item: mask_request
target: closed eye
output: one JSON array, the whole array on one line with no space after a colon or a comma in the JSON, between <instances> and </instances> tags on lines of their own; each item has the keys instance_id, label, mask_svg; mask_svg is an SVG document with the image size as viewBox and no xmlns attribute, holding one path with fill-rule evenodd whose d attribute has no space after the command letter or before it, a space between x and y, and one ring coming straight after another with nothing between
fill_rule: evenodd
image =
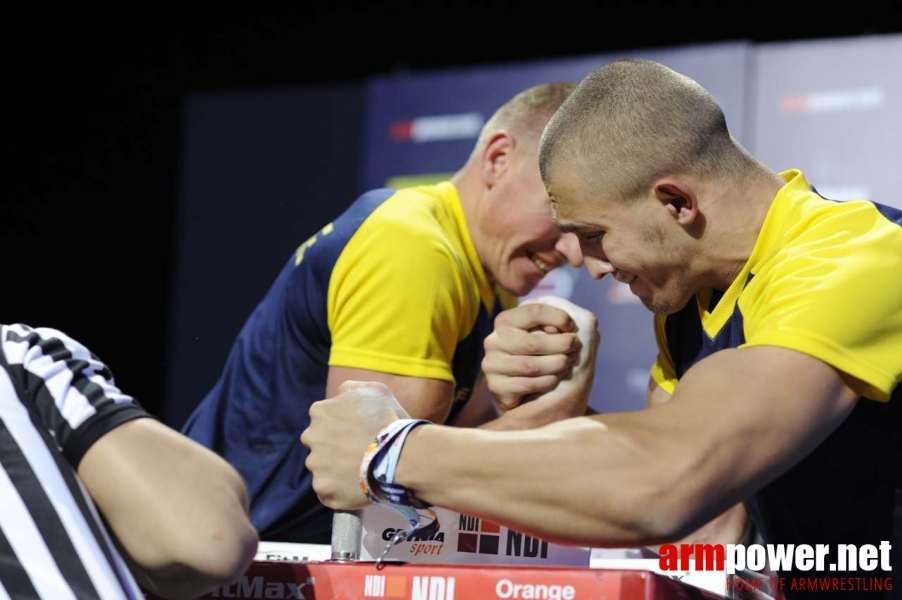
<instances>
[{"instance_id":1,"label":"closed eye","mask_svg":"<svg viewBox=\"0 0 902 600\"><path fill-rule=\"evenodd\" d=\"M587 242L585 243L594 244L600 242L605 232L594 232L596 233L583 234L583 239Z\"/></svg>"}]
</instances>

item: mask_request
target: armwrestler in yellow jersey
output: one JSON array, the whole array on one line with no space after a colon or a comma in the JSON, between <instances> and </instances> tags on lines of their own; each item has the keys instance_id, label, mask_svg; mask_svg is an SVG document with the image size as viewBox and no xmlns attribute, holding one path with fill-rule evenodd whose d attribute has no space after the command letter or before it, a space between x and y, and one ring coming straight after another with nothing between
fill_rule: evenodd
<instances>
[{"instance_id":1,"label":"armwrestler in yellow jersey","mask_svg":"<svg viewBox=\"0 0 902 600\"><path fill-rule=\"evenodd\" d=\"M439 422L454 423L479 382L484 339L492 330L494 316L533 289L547 272L565 263L582 265L576 238L561 234L553 225L538 167L537 142L547 121L576 85L553 82L528 88L507 101L486 123L466 163L448 182L405 189L376 189L363 194L342 214L297 249L237 336L219 380L184 426L183 432L226 458L246 480L251 501L251 518L263 540L329 543L332 512L319 503L304 463L308 452L297 440L309 423L308 410L313 402L337 393L338 386L348 379L378 380L392 386L408 413ZM558 418L584 413L585 401L553 407L524 406L490 423L491 427L518 428L539 425ZM561 339L563 352L576 349L576 336L570 332ZM568 368L570 360L551 359L561 371Z\"/></svg>"}]
</instances>

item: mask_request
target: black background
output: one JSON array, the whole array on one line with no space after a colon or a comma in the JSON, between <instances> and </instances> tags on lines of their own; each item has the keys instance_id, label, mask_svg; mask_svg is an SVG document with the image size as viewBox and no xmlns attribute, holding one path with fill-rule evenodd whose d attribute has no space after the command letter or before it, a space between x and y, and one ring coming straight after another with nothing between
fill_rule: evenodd
<instances>
[{"instance_id":1,"label":"black background","mask_svg":"<svg viewBox=\"0 0 902 600\"><path fill-rule=\"evenodd\" d=\"M175 208L178 200L181 110L186 95L200 91L278 88L363 81L370 75L410 70L572 56L615 51L736 40L764 42L900 32L899 2L858 3L842 12L778 12L757 3L719 3L607 2L576 9L557 3L475 5L430 3L422 6L409 0L403 3L331 6L303 4L291 14L224 13L211 6L209 14L160 13L155 5L127 5L128 12L62 13L49 6L5 17L7 124L4 134L8 160L0 221L3 272L0 278L0 321L59 328L81 341L110 364L120 386L156 414L160 410L171 291Z\"/></svg>"}]
</instances>

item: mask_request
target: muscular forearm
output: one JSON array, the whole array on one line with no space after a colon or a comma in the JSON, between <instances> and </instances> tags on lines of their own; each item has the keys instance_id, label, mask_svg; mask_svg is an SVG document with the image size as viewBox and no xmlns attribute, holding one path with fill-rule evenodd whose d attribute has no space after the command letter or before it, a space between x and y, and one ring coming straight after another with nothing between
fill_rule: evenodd
<instances>
[{"instance_id":1,"label":"muscular forearm","mask_svg":"<svg viewBox=\"0 0 902 600\"><path fill-rule=\"evenodd\" d=\"M532 431L500 432L463 430L453 431L423 426L402 454L398 475L399 481L433 504L493 519L550 540L596 546L649 545L676 540L693 532L796 464L847 416L855 404L856 395L829 366L805 355L786 350L765 347L719 352L696 365L682 379L671 402L646 410L571 419Z\"/></svg>"},{"instance_id":2,"label":"muscular forearm","mask_svg":"<svg viewBox=\"0 0 902 600\"><path fill-rule=\"evenodd\" d=\"M675 465L653 459L649 439L623 433L619 426L609 426L594 418L577 418L532 431L502 432L426 427L417 428L408 439L398 471L398 481L410 487L426 501L458 511L483 517L553 541L601 547L649 544L667 541L677 535L683 525L673 513L663 491L673 482L666 472Z\"/></svg>"}]
</instances>

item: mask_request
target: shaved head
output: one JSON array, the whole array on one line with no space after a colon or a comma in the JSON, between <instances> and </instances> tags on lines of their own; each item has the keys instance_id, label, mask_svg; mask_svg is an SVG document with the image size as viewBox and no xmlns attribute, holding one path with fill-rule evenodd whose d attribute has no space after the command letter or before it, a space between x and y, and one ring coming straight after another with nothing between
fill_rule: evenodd
<instances>
[{"instance_id":1,"label":"shaved head","mask_svg":"<svg viewBox=\"0 0 902 600\"><path fill-rule=\"evenodd\" d=\"M641 59L622 59L607 63L587 75L550 120L541 138L539 153L541 175L547 183L557 168L566 165L571 173L576 172L585 184L605 195L627 201L645 193L656 179L666 175L689 174L707 178L718 178L728 173L735 177L754 161L729 134L724 113L713 96L695 81L657 62Z\"/></svg>"}]
</instances>

